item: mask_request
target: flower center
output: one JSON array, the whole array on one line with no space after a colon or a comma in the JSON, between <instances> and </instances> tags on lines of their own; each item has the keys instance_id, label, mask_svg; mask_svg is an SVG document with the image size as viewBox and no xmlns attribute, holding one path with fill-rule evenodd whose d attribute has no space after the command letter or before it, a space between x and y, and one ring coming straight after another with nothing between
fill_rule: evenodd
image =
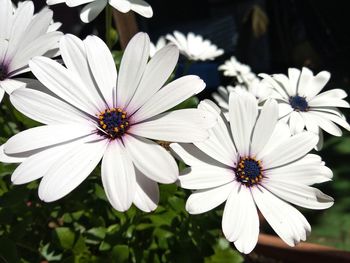
<instances>
[{"instance_id":1,"label":"flower center","mask_svg":"<svg viewBox=\"0 0 350 263\"><path fill-rule=\"evenodd\" d=\"M309 107L307 102L305 98L306 97L302 97L297 95L296 96L290 97L289 100L291 106L294 110L299 111L303 111L303 112L307 111Z\"/></svg>"},{"instance_id":2,"label":"flower center","mask_svg":"<svg viewBox=\"0 0 350 263\"><path fill-rule=\"evenodd\" d=\"M236 180L247 186L252 186L258 183L263 178L261 162L258 159L258 161L253 158L249 157L244 157L246 158L241 158L238 164L236 174Z\"/></svg>"},{"instance_id":3,"label":"flower center","mask_svg":"<svg viewBox=\"0 0 350 263\"><path fill-rule=\"evenodd\" d=\"M120 137L123 136L128 129L129 128L129 124L126 112L119 108L112 108L100 113L98 117L99 118L98 122L99 126L103 132L99 130L100 134L101 135L106 136L109 138L115 139Z\"/></svg>"},{"instance_id":4,"label":"flower center","mask_svg":"<svg viewBox=\"0 0 350 263\"><path fill-rule=\"evenodd\" d=\"M8 75L7 71L7 67L3 66L5 65L0 65L0 81L2 81L6 79L7 77L7 73Z\"/></svg>"}]
</instances>

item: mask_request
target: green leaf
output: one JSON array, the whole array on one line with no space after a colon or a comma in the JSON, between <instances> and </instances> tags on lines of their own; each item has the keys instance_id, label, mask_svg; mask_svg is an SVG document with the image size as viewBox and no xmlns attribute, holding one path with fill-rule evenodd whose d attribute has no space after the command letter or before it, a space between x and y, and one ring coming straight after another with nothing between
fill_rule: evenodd
<instances>
[{"instance_id":1,"label":"green leaf","mask_svg":"<svg viewBox=\"0 0 350 263\"><path fill-rule=\"evenodd\" d=\"M55 229L55 233L60 245L63 249L72 249L74 245L75 239L75 234L70 228L66 227L59 227Z\"/></svg>"},{"instance_id":2,"label":"green leaf","mask_svg":"<svg viewBox=\"0 0 350 263\"><path fill-rule=\"evenodd\" d=\"M112 252L113 261L116 262L121 263L125 262L129 262L129 247L125 245L117 245L113 247Z\"/></svg>"}]
</instances>

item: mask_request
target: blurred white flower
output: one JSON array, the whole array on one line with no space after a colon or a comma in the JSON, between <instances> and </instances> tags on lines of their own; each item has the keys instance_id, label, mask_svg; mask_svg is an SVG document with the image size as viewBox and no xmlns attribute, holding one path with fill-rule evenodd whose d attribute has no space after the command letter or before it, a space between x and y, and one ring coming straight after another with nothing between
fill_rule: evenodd
<instances>
[{"instance_id":1,"label":"blurred white flower","mask_svg":"<svg viewBox=\"0 0 350 263\"><path fill-rule=\"evenodd\" d=\"M174 31L173 35L169 34L165 37L170 41L175 44L179 48L180 52L190 60L199 61L214 60L215 58L224 54L224 49L218 49L217 45L212 44L210 40L206 40L201 36L195 34L191 32L187 34L187 38L182 32Z\"/></svg>"},{"instance_id":2,"label":"blurred white flower","mask_svg":"<svg viewBox=\"0 0 350 263\"><path fill-rule=\"evenodd\" d=\"M229 96L231 92L236 92L240 94L244 93L245 92L251 93L257 100L259 105L260 104L272 95L272 90L268 85L258 80L260 79L255 79L255 80L251 82L251 84L247 87L243 85L229 86L226 87L220 86L217 91L212 94L212 96L221 108L225 116L228 118L229 104Z\"/></svg>"},{"instance_id":3,"label":"blurred white flower","mask_svg":"<svg viewBox=\"0 0 350 263\"><path fill-rule=\"evenodd\" d=\"M49 32L50 24L52 20L53 12L46 7L38 13L34 15L34 6L32 1L26 1L20 4L17 10L13 10L13 3L9 0L0 0L0 89L0 102L6 92L10 93L15 89L20 87L32 80L14 78L15 76L29 71L28 62L32 57L42 55L52 57L57 55L58 46L58 42L63 33L59 32Z\"/></svg>"},{"instance_id":4,"label":"blurred white flower","mask_svg":"<svg viewBox=\"0 0 350 263\"><path fill-rule=\"evenodd\" d=\"M245 86L249 86L252 82L258 79L255 73L252 72L250 67L247 65L240 63L235 57L231 57L229 60L225 61L225 63L219 67L219 70L223 71L224 76L232 77L236 78L238 84L244 84Z\"/></svg>"},{"instance_id":5,"label":"blurred white flower","mask_svg":"<svg viewBox=\"0 0 350 263\"><path fill-rule=\"evenodd\" d=\"M39 196L43 201L50 202L62 198L84 181L102 159L102 182L108 198L113 207L119 211L126 211L133 203L143 211L150 211L156 208L159 198L158 183L174 183L178 177L178 168L176 162L166 150L152 140L187 142L204 141L209 135L207 129L215 124L215 116L203 110L190 109L167 111L205 88L205 84L198 76L184 76L162 87L176 66L179 54L178 49L172 44L161 50L148 62L150 41L147 34L139 33L129 42L122 59L118 77L113 58L106 44L96 36L89 36L83 41L72 35L65 35L60 42L60 50L66 68L55 61L45 57L34 57L30 63L31 70L37 78L50 92L42 92L28 87L15 90L10 97L12 103L23 114L46 125L23 131L9 139L0 151L0 160L14 162L18 159L26 158L14 172L11 179L14 184L23 184L41 178L39 189Z\"/></svg>"},{"instance_id":6,"label":"blurred white flower","mask_svg":"<svg viewBox=\"0 0 350 263\"><path fill-rule=\"evenodd\" d=\"M335 124L337 124L350 131L350 126L347 122L345 116L339 111L337 107L349 108L350 106L348 102L343 99L347 97L347 93L341 89L334 89L320 93L331 77L328 71L323 71L314 76L310 70L304 67L301 71L292 67L288 71L288 77L283 74L275 74L271 76L264 74L258 75L264 78L264 81L274 89L274 97L278 99L279 107L279 117L284 121L288 123L291 131L294 134L300 133L305 128L309 131L319 134L321 138L317 148L319 150L322 146L322 134L321 129L335 136L341 136L343 131Z\"/></svg>"},{"instance_id":7,"label":"blurred white flower","mask_svg":"<svg viewBox=\"0 0 350 263\"><path fill-rule=\"evenodd\" d=\"M153 11L151 6L146 2L142 0L48 0L45 2L49 5L53 5L61 3L66 3L67 6L72 7L81 6L79 5L88 4L84 6L80 14L80 18L84 23L88 23L95 19L103 10L106 6L108 4L122 13L126 13L130 11L133 11L147 18L153 17Z\"/></svg>"},{"instance_id":8,"label":"blurred white flower","mask_svg":"<svg viewBox=\"0 0 350 263\"><path fill-rule=\"evenodd\" d=\"M248 93L238 94L233 91L230 95L230 125L222 115L217 125L211 130L209 139L201 143L189 144L174 144L170 146L177 156L189 166L179 178L181 187L195 190L187 200L186 209L190 214L198 214L206 212L218 206L226 201L222 221L222 227L225 237L232 242L241 253L250 253L257 244L259 232L259 219L256 206L274 230L288 245L292 246L305 239L311 228L305 217L289 203L302 207L312 209L326 209L333 205L333 199L310 185L332 180L332 171L324 165L319 156L307 153L316 145L318 139L316 135L310 132L304 132L297 135L291 136L285 123L278 122L278 106L276 100L267 100L259 113L257 102L253 95ZM209 101L202 104L201 109L206 109L214 114L220 114L220 111L215 104Z\"/></svg>"},{"instance_id":9,"label":"blurred white flower","mask_svg":"<svg viewBox=\"0 0 350 263\"><path fill-rule=\"evenodd\" d=\"M166 41L165 37L160 37L157 42L156 44L150 43L150 56L151 58L160 50L166 46Z\"/></svg>"}]
</instances>

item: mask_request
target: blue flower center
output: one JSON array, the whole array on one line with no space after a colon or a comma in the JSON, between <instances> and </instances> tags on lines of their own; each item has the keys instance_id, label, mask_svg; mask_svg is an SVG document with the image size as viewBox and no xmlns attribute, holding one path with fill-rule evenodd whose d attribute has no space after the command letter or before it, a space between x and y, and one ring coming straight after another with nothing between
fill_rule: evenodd
<instances>
[{"instance_id":1,"label":"blue flower center","mask_svg":"<svg viewBox=\"0 0 350 263\"><path fill-rule=\"evenodd\" d=\"M3 65L0 65L0 81L2 81L6 79L7 77L8 72L7 71L7 67Z\"/></svg>"},{"instance_id":2,"label":"blue flower center","mask_svg":"<svg viewBox=\"0 0 350 263\"><path fill-rule=\"evenodd\" d=\"M303 111L303 112L307 111L309 107L307 102L305 98L298 95L297 95L289 98L289 101L292 108L297 111Z\"/></svg>"},{"instance_id":3,"label":"blue flower center","mask_svg":"<svg viewBox=\"0 0 350 263\"><path fill-rule=\"evenodd\" d=\"M255 158L248 157L244 157L246 158L241 158L239 162L237 167L236 174L237 181L238 181L247 186L252 186L258 183L263 178L261 162L254 159Z\"/></svg>"},{"instance_id":4,"label":"blue flower center","mask_svg":"<svg viewBox=\"0 0 350 263\"><path fill-rule=\"evenodd\" d=\"M100 135L106 136L107 137L113 139L119 138L125 134L129 127L129 123L126 112L119 108L112 108L100 113L98 117L98 123L101 130L99 131Z\"/></svg>"}]
</instances>

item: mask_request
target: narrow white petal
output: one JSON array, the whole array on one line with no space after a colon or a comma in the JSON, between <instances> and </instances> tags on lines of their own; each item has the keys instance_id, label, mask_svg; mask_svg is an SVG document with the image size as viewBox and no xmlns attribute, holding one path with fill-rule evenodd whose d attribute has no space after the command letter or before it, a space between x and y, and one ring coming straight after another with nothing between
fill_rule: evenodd
<instances>
[{"instance_id":1,"label":"narrow white petal","mask_svg":"<svg viewBox=\"0 0 350 263\"><path fill-rule=\"evenodd\" d=\"M13 11L12 6L12 2L9 0L0 0L0 7L1 5L0 14L0 39L8 39L11 31L13 15L12 16ZM0 62L1 60L1 55L0 57ZM1 51L1 47L0 49Z\"/></svg>"},{"instance_id":2,"label":"narrow white petal","mask_svg":"<svg viewBox=\"0 0 350 263\"><path fill-rule=\"evenodd\" d=\"M54 97L42 92L28 88L21 88L16 90L11 94L10 98L11 102L15 107L19 111L32 119L45 124L61 124L68 123L75 124L84 123L89 124L89 117L82 112L73 107L66 103Z\"/></svg>"},{"instance_id":3,"label":"narrow white petal","mask_svg":"<svg viewBox=\"0 0 350 263\"><path fill-rule=\"evenodd\" d=\"M4 145L1 145L0 148L0 162L5 163L21 163L27 159L27 157L18 157L5 154L4 149Z\"/></svg>"},{"instance_id":4,"label":"narrow white petal","mask_svg":"<svg viewBox=\"0 0 350 263\"><path fill-rule=\"evenodd\" d=\"M313 133L309 132L302 132L287 139L282 142L278 145L272 150L265 155L260 157L262 160L262 164L265 169L268 169L283 165L294 161L304 156L315 147L318 141L318 136Z\"/></svg>"},{"instance_id":5,"label":"narrow white petal","mask_svg":"<svg viewBox=\"0 0 350 263\"><path fill-rule=\"evenodd\" d=\"M314 77L312 71L305 67L303 67L301 72L298 84L297 93L298 94L302 96L306 96L306 91L309 87L309 85L312 81Z\"/></svg>"},{"instance_id":6,"label":"narrow white petal","mask_svg":"<svg viewBox=\"0 0 350 263\"><path fill-rule=\"evenodd\" d=\"M334 199L331 197L323 193L316 188L300 184L299 182L295 182L285 181L284 182L278 181L269 180L269 181L263 184L264 187L277 196L291 203L305 208L314 209L326 209L330 207L334 204Z\"/></svg>"},{"instance_id":7,"label":"narrow white petal","mask_svg":"<svg viewBox=\"0 0 350 263\"><path fill-rule=\"evenodd\" d=\"M316 96L308 102L308 103L311 108L324 107L338 107L349 108L350 106L350 104L346 101L341 99L329 97L321 96Z\"/></svg>"},{"instance_id":8,"label":"narrow white petal","mask_svg":"<svg viewBox=\"0 0 350 263\"><path fill-rule=\"evenodd\" d=\"M190 166L198 166L209 165L213 165L224 168L229 168L229 167L217 161L199 149L199 148L192 144L183 144L173 143L169 145L172 150L173 155L179 160L183 161L186 164Z\"/></svg>"},{"instance_id":9,"label":"narrow white petal","mask_svg":"<svg viewBox=\"0 0 350 263\"><path fill-rule=\"evenodd\" d=\"M200 214L209 211L213 209L221 204L226 201L232 190L234 186L233 182L222 186L210 189L194 191L187 200L186 205L186 210L191 214Z\"/></svg>"},{"instance_id":10,"label":"narrow white petal","mask_svg":"<svg viewBox=\"0 0 350 263\"><path fill-rule=\"evenodd\" d=\"M0 85L0 104L4 96L5 92L1 87Z\"/></svg>"},{"instance_id":11,"label":"narrow white petal","mask_svg":"<svg viewBox=\"0 0 350 263\"><path fill-rule=\"evenodd\" d=\"M48 58L44 57L36 57L31 60L29 64L32 71L39 81L43 84L50 90L58 96L80 109L85 111L93 116L100 111L89 100L88 96L86 96L84 84L70 71L58 63Z\"/></svg>"},{"instance_id":12,"label":"narrow white petal","mask_svg":"<svg viewBox=\"0 0 350 263\"><path fill-rule=\"evenodd\" d=\"M306 97L311 98L315 96L322 90L329 80L330 78L330 73L326 71L323 71L319 73L311 79L307 88L306 90L305 88L304 94Z\"/></svg>"},{"instance_id":13,"label":"narrow white petal","mask_svg":"<svg viewBox=\"0 0 350 263\"><path fill-rule=\"evenodd\" d=\"M179 55L179 52L176 46L172 45L168 45L157 52L149 62L146 67L142 77L133 97L128 107L132 113L139 108L159 90L164 84L166 82L173 71L177 63Z\"/></svg>"},{"instance_id":14,"label":"narrow white petal","mask_svg":"<svg viewBox=\"0 0 350 263\"><path fill-rule=\"evenodd\" d=\"M235 182L235 186L227 200L222 218L222 226L223 232L225 236L229 241L234 242L237 249L242 253L248 254L253 250L256 245L258 240L259 230L259 220L257 211L250 189Z\"/></svg>"},{"instance_id":15,"label":"narrow white petal","mask_svg":"<svg viewBox=\"0 0 350 263\"><path fill-rule=\"evenodd\" d=\"M65 1L67 5L67 6L71 7L75 7L81 5L95 1L96 0L65 0Z\"/></svg>"},{"instance_id":16,"label":"narrow white petal","mask_svg":"<svg viewBox=\"0 0 350 263\"><path fill-rule=\"evenodd\" d=\"M258 107L256 98L250 93L238 94L233 91L230 95L229 103L230 107L229 111L231 131L235 145L240 156L244 157L249 155L250 142L252 134L253 128L256 122L258 114Z\"/></svg>"},{"instance_id":17,"label":"narrow white petal","mask_svg":"<svg viewBox=\"0 0 350 263\"><path fill-rule=\"evenodd\" d=\"M101 140L95 142L85 143L78 147L76 147L57 161L47 172L47 173L40 182L38 193L40 199L46 202L53 202L65 196L73 190L85 180L95 168L100 161L106 148L107 144L106 140Z\"/></svg>"},{"instance_id":18,"label":"narrow white petal","mask_svg":"<svg viewBox=\"0 0 350 263\"><path fill-rule=\"evenodd\" d=\"M136 90L145 71L150 52L149 53L150 45L150 41L149 36L145 33L141 33L143 32L137 34L130 40L124 53L122 58L119 73L117 93L117 105L121 107L127 107L133 96Z\"/></svg>"},{"instance_id":19,"label":"narrow white petal","mask_svg":"<svg viewBox=\"0 0 350 263\"><path fill-rule=\"evenodd\" d=\"M91 127L87 126L80 125L66 124L61 124L57 125L51 125L41 126L29 129L21 132L15 135L8 140L4 147L5 153L8 154L14 154L29 151L63 143L83 137L91 134L95 131Z\"/></svg>"},{"instance_id":20,"label":"narrow white petal","mask_svg":"<svg viewBox=\"0 0 350 263\"><path fill-rule=\"evenodd\" d=\"M161 183L167 184L175 182L178 178L178 168L176 162L172 156L161 146L154 142L141 137L136 137L129 135L124 135L123 140L127 151L130 155L135 166L146 176L154 181Z\"/></svg>"},{"instance_id":21,"label":"narrow white petal","mask_svg":"<svg viewBox=\"0 0 350 263\"><path fill-rule=\"evenodd\" d=\"M182 77L176 80L171 82L161 89L151 98L135 113L133 117L136 122L142 121L157 115L170 109L194 95L195 95L202 91L205 87L204 81L197 76L193 76L189 75L189 76Z\"/></svg>"},{"instance_id":22,"label":"narrow white petal","mask_svg":"<svg viewBox=\"0 0 350 263\"><path fill-rule=\"evenodd\" d=\"M260 152L268 142L274 131L277 123L278 117L278 103L274 100L269 100L265 102L265 103L261 111L258 119L254 128L251 145L250 154L254 155L254 156Z\"/></svg>"},{"instance_id":23,"label":"narrow white petal","mask_svg":"<svg viewBox=\"0 0 350 263\"><path fill-rule=\"evenodd\" d=\"M296 209L278 198L262 187L257 188L253 188L252 191L254 200L262 214L273 229L281 238L285 242L290 246L294 246L301 241L305 241L307 236L311 231L311 227L303 215Z\"/></svg>"},{"instance_id":24,"label":"narrow white petal","mask_svg":"<svg viewBox=\"0 0 350 263\"><path fill-rule=\"evenodd\" d=\"M158 184L147 177L143 174L137 169L135 169L136 171L136 187L135 194L133 202L139 209L145 212L149 212L154 211L157 207L159 200L159 191Z\"/></svg>"},{"instance_id":25,"label":"narrow white petal","mask_svg":"<svg viewBox=\"0 0 350 263\"><path fill-rule=\"evenodd\" d=\"M91 70L88 63L87 54L84 43L82 40L75 36L70 34L66 34L60 41L60 50L64 63L69 70L75 73L75 75L80 77L81 80L84 84L85 91L91 100L98 108L102 109L106 108L106 104L102 99L98 91L98 87L96 87L96 83Z\"/></svg>"},{"instance_id":26,"label":"narrow white petal","mask_svg":"<svg viewBox=\"0 0 350 263\"><path fill-rule=\"evenodd\" d=\"M341 129L330 120L328 118L324 118L324 116L318 114L313 111L306 112L309 116L312 122L313 122L322 129L330 134L334 135L335 136L341 136L342 134L342 133Z\"/></svg>"},{"instance_id":27,"label":"narrow white petal","mask_svg":"<svg viewBox=\"0 0 350 263\"><path fill-rule=\"evenodd\" d=\"M135 171L133 164L124 147L121 141L115 140L110 142L107 148L102 161L102 169L101 175L104 188L109 201L116 210L123 212L129 209L131 205L134 198L136 186L136 182Z\"/></svg>"},{"instance_id":28,"label":"narrow white petal","mask_svg":"<svg viewBox=\"0 0 350 263\"><path fill-rule=\"evenodd\" d=\"M347 97L347 93L344 90L340 89L334 89L330 90L323 92L322 93L317 95L318 98L324 98L326 99L332 97L330 98L337 99L343 99Z\"/></svg>"},{"instance_id":29,"label":"narrow white petal","mask_svg":"<svg viewBox=\"0 0 350 263\"><path fill-rule=\"evenodd\" d=\"M158 115L156 118L152 118L144 122L132 126L128 132L137 135L148 138L173 142L182 142L186 143L203 141L209 137L208 128L215 125L216 119L215 115L211 114L210 112L196 109L185 109L181 110L178 110Z\"/></svg>"},{"instance_id":30,"label":"narrow white petal","mask_svg":"<svg viewBox=\"0 0 350 263\"><path fill-rule=\"evenodd\" d=\"M217 167L217 166L204 165L202 166L193 166L186 169L181 173L184 174L180 176L179 179L181 187L187 189L207 189L217 187L234 181L235 177L235 173L232 169L226 168Z\"/></svg>"},{"instance_id":31,"label":"narrow white petal","mask_svg":"<svg viewBox=\"0 0 350 263\"><path fill-rule=\"evenodd\" d=\"M86 52L87 57L91 71L98 86L105 100L110 107L116 107L115 103L117 79L117 72L115 64L111 53L109 49L105 43L99 38L95 36L88 36L84 41Z\"/></svg>"},{"instance_id":32,"label":"narrow white petal","mask_svg":"<svg viewBox=\"0 0 350 263\"><path fill-rule=\"evenodd\" d=\"M305 126L305 124L304 120L299 112L293 111L290 116L289 120L289 124L291 131L292 135L297 134L303 131Z\"/></svg>"},{"instance_id":33,"label":"narrow white petal","mask_svg":"<svg viewBox=\"0 0 350 263\"><path fill-rule=\"evenodd\" d=\"M288 95L292 96L296 95L297 88L300 76L301 71L299 69L293 68L289 68L288 70L288 74L290 85L292 88L291 93Z\"/></svg>"},{"instance_id":34,"label":"narrow white petal","mask_svg":"<svg viewBox=\"0 0 350 263\"><path fill-rule=\"evenodd\" d=\"M129 0L131 4L131 10L132 10L137 13L143 16L143 17L150 18L153 16L153 11L151 6L146 2L142 0Z\"/></svg>"},{"instance_id":35,"label":"narrow white petal","mask_svg":"<svg viewBox=\"0 0 350 263\"><path fill-rule=\"evenodd\" d=\"M119 11L123 13L126 13L130 11L131 6L130 1L126 0L108 0L109 4Z\"/></svg>"},{"instance_id":36,"label":"narrow white petal","mask_svg":"<svg viewBox=\"0 0 350 263\"><path fill-rule=\"evenodd\" d=\"M85 23L89 23L93 20L100 14L107 4L107 0L97 0L99 1L94 1L86 5L82 10L80 14L80 19Z\"/></svg>"}]
</instances>

